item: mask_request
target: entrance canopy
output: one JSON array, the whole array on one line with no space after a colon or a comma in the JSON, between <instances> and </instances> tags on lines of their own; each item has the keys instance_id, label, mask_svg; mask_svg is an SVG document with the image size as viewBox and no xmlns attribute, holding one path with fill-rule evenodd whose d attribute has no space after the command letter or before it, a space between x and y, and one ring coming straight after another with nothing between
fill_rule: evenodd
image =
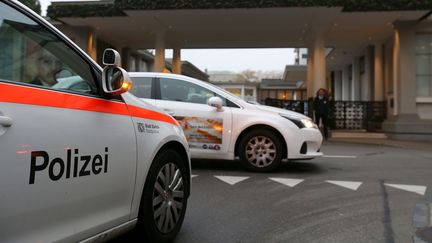
<instances>
[{"instance_id":1,"label":"entrance canopy","mask_svg":"<svg viewBox=\"0 0 432 243\"><path fill-rule=\"evenodd\" d=\"M122 3L92 2L79 5L75 2L56 2L48 8L48 15L53 18L72 26L87 26L93 29L97 37L117 47L142 48L155 48L158 36L163 36L166 48L277 48L310 47L317 38L321 39L326 47L333 48L328 65L336 66L344 64L349 61L367 45L382 41L393 33L393 24L397 21L416 21L427 14L429 10L409 10L413 9L428 9L427 1L416 1L416 5L412 5L411 1L379 1L382 3L373 3L376 1L363 1L358 6L354 4L344 6L346 1L330 1L324 6L317 1L317 5L309 1L300 1L296 4L279 1L240 1L229 0L223 1L179 1L183 3L160 1L141 1L137 2L130 0Z\"/></svg>"}]
</instances>

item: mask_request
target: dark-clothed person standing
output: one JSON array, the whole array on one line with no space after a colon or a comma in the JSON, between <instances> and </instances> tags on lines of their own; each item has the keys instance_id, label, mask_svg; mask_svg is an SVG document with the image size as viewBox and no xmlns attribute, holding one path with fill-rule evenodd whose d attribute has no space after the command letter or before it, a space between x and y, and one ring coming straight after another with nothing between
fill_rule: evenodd
<instances>
[{"instance_id":1,"label":"dark-clothed person standing","mask_svg":"<svg viewBox=\"0 0 432 243\"><path fill-rule=\"evenodd\" d=\"M321 120L322 121L324 137L326 139L328 139L328 124L327 119L329 111L329 98L328 100L327 92L323 89L319 89L316 96L314 100L315 121L318 126L319 126Z\"/></svg>"}]
</instances>

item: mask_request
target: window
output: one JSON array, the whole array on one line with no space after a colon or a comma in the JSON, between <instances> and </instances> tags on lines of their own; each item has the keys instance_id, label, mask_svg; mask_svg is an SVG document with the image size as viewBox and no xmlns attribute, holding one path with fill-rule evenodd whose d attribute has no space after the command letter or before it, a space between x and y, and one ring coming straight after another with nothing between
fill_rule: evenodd
<instances>
[{"instance_id":1,"label":"window","mask_svg":"<svg viewBox=\"0 0 432 243\"><path fill-rule=\"evenodd\" d=\"M225 88L225 90L238 97L241 97L241 88Z\"/></svg>"},{"instance_id":2,"label":"window","mask_svg":"<svg viewBox=\"0 0 432 243\"><path fill-rule=\"evenodd\" d=\"M23 14L4 3L0 2L0 80L9 81L48 87L55 89L68 90L82 93L97 94L98 92L92 74L90 65L81 58L77 53L64 43L56 36L45 28Z\"/></svg>"},{"instance_id":3,"label":"window","mask_svg":"<svg viewBox=\"0 0 432 243\"><path fill-rule=\"evenodd\" d=\"M200 104L207 104L207 99L214 96L218 96L214 92L195 84L185 81L173 79L165 78L160 78L160 87L161 99L164 100L174 101L185 102ZM221 97L223 101L223 105L226 106L226 99Z\"/></svg>"},{"instance_id":4,"label":"window","mask_svg":"<svg viewBox=\"0 0 432 243\"><path fill-rule=\"evenodd\" d=\"M291 100L292 98L292 91L290 90L279 90L277 93L277 99L286 100Z\"/></svg>"},{"instance_id":5,"label":"window","mask_svg":"<svg viewBox=\"0 0 432 243\"><path fill-rule=\"evenodd\" d=\"M432 96L432 34L428 33L416 34L416 74L417 92L417 96L422 97Z\"/></svg>"},{"instance_id":6,"label":"window","mask_svg":"<svg viewBox=\"0 0 432 243\"><path fill-rule=\"evenodd\" d=\"M140 98L145 98L149 99L153 97L151 96L152 90L152 78L150 77L132 77L131 79L133 83L132 89L130 91L131 93Z\"/></svg>"}]
</instances>

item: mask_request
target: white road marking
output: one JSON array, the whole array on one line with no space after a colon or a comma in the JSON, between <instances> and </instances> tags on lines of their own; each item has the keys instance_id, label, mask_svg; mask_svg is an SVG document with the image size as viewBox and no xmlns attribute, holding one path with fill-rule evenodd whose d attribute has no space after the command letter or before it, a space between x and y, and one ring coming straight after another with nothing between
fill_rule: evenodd
<instances>
[{"instance_id":1,"label":"white road marking","mask_svg":"<svg viewBox=\"0 0 432 243\"><path fill-rule=\"evenodd\" d=\"M384 185L395 188L411 192L418 193L416 194L424 195L426 191L427 187L426 186L412 185L393 184L384 183Z\"/></svg>"},{"instance_id":2,"label":"white road marking","mask_svg":"<svg viewBox=\"0 0 432 243\"><path fill-rule=\"evenodd\" d=\"M362 182L348 181L340 181L326 180L327 183L330 183L336 185L353 190L355 191L356 190L361 186Z\"/></svg>"},{"instance_id":3,"label":"white road marking","mask_svg":"<svg viewBox=\"0 0 432 243\"><path fill-rule=\"evenodd\" d=\"M233 185L244 180L248 179L249 177L232 176L213 176L216 177L218 179L231 185Z\"/></svg>"},{"instance_id":4,"label":"white road marking","mask_svg":"<svg viewBox=\"0 0 432 243\"><path fill-rule=\"evenodd\" d=\"M353 159L357 158L357 156L347 155L324 155L321 157L328 158L349 158Z\"/></svg>"},{"instance_id":5,"label":"white road marking","mask_svg":"<svg viewBox=\"0 0 432 243\"><path fill-rule=\"evenodd\" d=\"M191 178L198 177L198 175L196 175L192 174L191 177Z\"/></svg>"},{"instance_id":6,"label":"white road marking","mask_svg":"<svg viewBox=\"0 0 432 243\"><path fill-rule=\"evenodd\" d=\"M303 179L298 179L282 178L268 178L271 180L282 184L290 187L293 187L300 183L304 181Z\"/></svg>"}]
</instances>

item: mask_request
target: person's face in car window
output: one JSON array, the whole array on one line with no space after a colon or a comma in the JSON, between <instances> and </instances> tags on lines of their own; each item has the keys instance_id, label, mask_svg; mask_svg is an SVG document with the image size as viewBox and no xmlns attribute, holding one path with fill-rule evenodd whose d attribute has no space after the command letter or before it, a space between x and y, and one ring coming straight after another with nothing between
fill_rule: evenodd
<instances>
[{"instance_id":1,"label":"person's face in car window","mask_svg":"<svg viewBox=\"0 0 432 243\"><path fill-rule=\"evenodd\" d=\"M33 81L37 83L40 82L42 85L47 86L51 86L57 83L56 79L56 75L61 69L61 64L59 60L54 56L48 52L44 50L39 53L39 54L36 60L36 70L37 74L35 78L37 80Z\"/></svg>"}]
</instances>

